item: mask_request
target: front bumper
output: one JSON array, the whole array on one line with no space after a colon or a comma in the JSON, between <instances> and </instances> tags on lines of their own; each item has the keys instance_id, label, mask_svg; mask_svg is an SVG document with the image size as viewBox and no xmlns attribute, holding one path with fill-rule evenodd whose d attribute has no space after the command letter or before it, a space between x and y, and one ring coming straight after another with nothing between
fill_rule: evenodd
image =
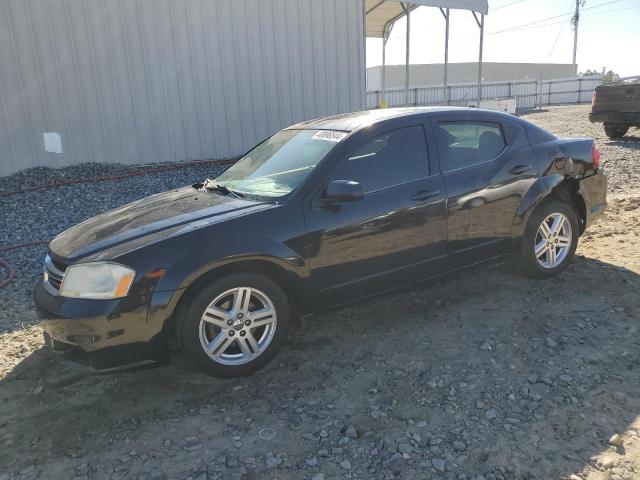
<instances>
[{"instance_id":1,"label":"front bumper","mask_svg":"<svg viewBox=\"0 0 640 480\"><path fill-rule=\"evenodd\" d=\"M128 297L115 300L93 300L66 298L49 293L41 279L36 286L34 293L34 300L38 317L43 327L46 347L57 357L70 367L89 372L103 372L160 363L167 363L168 359L168 339L163 327L164 322L148 323L150 296Z\"/></svg>"}]
</instances>

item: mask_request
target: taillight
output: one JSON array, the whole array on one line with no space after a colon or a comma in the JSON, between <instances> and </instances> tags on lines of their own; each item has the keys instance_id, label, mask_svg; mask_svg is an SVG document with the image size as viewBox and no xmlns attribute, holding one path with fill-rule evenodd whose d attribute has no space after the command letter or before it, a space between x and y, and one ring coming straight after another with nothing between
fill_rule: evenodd
<instances>
[{"instance_id":1,"label":"taillight","mask_svg":"<svg viewBox=\"0 0 640 480\"><path fill-rule=\"evenodd\" d=\"M596 144L594 142L592 151L593 161L593 168L595 169L599 168L600 164L600 152Z\"/></svg>"}]
</instances>

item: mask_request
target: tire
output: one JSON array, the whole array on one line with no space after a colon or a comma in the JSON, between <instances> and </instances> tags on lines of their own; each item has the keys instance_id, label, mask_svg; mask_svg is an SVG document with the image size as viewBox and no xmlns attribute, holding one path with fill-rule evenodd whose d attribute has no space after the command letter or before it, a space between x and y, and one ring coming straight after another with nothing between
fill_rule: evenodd
<instances>
[{"instance_id":1,"label":"tire","mask_svg":"<svg viewBox=\"0 0 640 480\"><path fill-rule=\"evenodd\" d=\"M532 214L525 228L517 258L517 264L526 275L539 278L549 278L562 272L568 265L574 256L578 241L579 224L576 212L572 205L558 199L551 199L540 204ZM555 224L558 230L555 236L552 228ZM543 228L543 221L547 225L548 229ZM536 256L536 250L541 252ZM553 245L551 250L549 244Z\"/></svg>"},{"instance_id":2,"label":"tire","mask_svg":"<svg viewBox=\"0 0 640 480\"><path fill-rule=\"evenodd\" d=\"M179 331L184 351L192 364L201 371L212 376L227 378L248 375L266 365L275 355L287 338L291 314L291 308L287 296L277 284L268 278L260 275L247 273L238 273L226 276L204 287L195 297L182 319Z\"/></svg>"},{"instance_id":3,"label":"tire","mask_svg":"<svg viewBox=\"0 0 640 480\"><path fill-rule=\"evenodd\" d=\"M622 138L627 132L628 130L628 126L608 126L604 126L605 133L609 138L616 139Z\"/></svg>"}]
</instances>

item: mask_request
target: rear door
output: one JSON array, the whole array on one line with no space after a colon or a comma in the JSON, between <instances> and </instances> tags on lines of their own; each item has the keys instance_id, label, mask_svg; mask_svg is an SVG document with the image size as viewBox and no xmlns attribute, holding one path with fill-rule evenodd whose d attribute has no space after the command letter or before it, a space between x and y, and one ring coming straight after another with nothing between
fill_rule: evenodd
<instances>
[{"instance_id":1,"label":"rear door","mask_svg":"<svg viewBox=\"0 0 640 480\"><path fill-rule=\"evenodd\" d=\"M507 252L513 246L508 242L517 208L523 196L538 176L535 159L524 129L506 116L480 112L437 117L431 122L436 136L441 168L447 192L448 236L448 251L452 268L460 268Z\"/></svg>"},{"instance_id":2,"label":"rear door","mask_svg":"<svg viewBox=\"0 0 640 480\"><path fill-rule=\"evenodd\" d=\"M437 169L430 165L424 124L415 122L374 131L351 148L339 159L326 177L320 190L312 199L306 211L312 281L318 296L316 300L324 305L342 303L380 291L386 290L443 272L446 264L446 228L443 180ZM323 190L331 180L348 180L360 182L364 191L364 199L326 206L322 201Z\"/></svg>"}]
</instances>

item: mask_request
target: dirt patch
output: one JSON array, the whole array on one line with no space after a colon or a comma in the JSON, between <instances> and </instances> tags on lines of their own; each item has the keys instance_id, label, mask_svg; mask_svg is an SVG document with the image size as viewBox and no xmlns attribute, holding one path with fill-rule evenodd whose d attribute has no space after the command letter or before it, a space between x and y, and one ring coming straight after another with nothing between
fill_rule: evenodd
<instances>
[{"instance_id":1,"label":"dirt patch","mask_svg":"<svg viewBox=\"0 0 640 480\"><path fill-rule=\"evenodd\" d=\"M564 107L528 116L542 126L565 136L597 136L611 183L610 204L605 216L582 238L575 261L565 273L550 282L525 279L500 266L472 272L408 293L380 299L308 321L271 365L250 378L229 380L211 379L192 370L181 355L175 353L171 367L115 375L87 376L71 373L50 360L42 349L41 330L35 325L0 335L0 478L176 479L239 478L325 478L572 479L640 479L640 242L640 140L609 141L586 119L587 107ZM14 321L31 312L14 312Z\"/></svg>"}]
</instances>

